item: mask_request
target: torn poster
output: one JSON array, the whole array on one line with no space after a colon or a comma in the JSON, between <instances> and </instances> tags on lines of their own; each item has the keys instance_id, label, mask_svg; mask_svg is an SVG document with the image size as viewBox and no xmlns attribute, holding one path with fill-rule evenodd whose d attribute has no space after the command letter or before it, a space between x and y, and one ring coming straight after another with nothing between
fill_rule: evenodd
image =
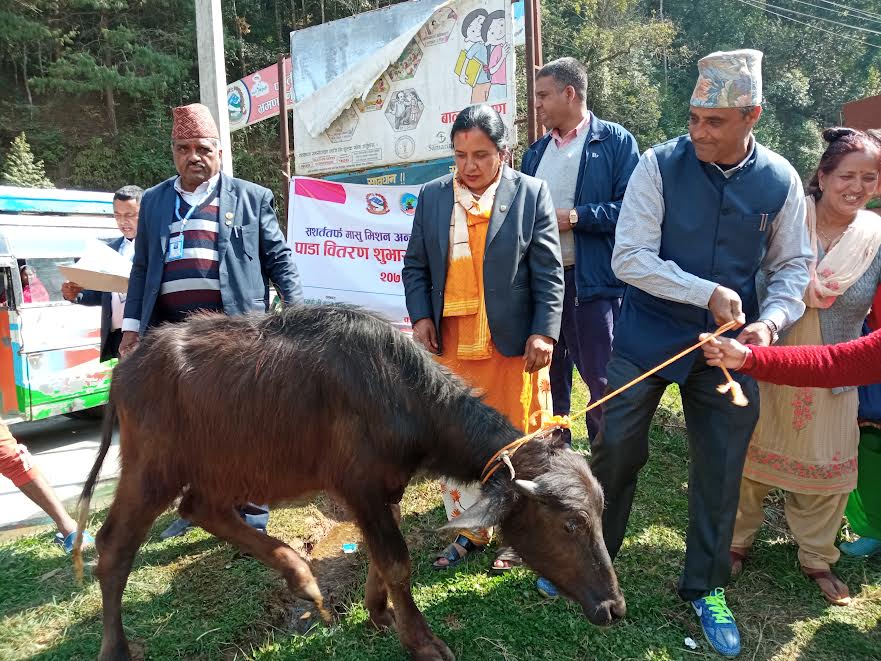
<instances>
[{"instance_id":1,"label":"torn poster","mask_svg":"<svg viewBox=\"0 0 881 661\"><path fill-rule=\"evenodd\" d=\"M500 112L514 139L513 122L515 115L513 11L508 0L458 0L438 1L414 0L291 33L292 69L294 89L294 138L296 173L303 175L325 174L445 158L453 155L448 133L459 110L474 103L488 103Z\"/></svg>"}]
</instances>

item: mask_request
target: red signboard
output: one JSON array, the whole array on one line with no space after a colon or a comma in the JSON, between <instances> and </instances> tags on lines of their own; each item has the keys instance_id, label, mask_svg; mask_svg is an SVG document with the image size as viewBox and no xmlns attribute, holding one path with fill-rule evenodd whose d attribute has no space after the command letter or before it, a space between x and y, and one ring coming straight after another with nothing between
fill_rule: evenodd
<instances>
[{"instance_id":1,"label":"red signboard","mask_svg":"<svg viewBox=\"0 0 881 661\"><path fill-rule=\"evenodd\" d=\"M233 131L279 114L279 85L277 64L273 64L244 78L229 84L227 94L230 130ZM293 98L290 57L284 60L285 74L285 87L289 112L293 106Z\"/></svg>"}]
</instances>

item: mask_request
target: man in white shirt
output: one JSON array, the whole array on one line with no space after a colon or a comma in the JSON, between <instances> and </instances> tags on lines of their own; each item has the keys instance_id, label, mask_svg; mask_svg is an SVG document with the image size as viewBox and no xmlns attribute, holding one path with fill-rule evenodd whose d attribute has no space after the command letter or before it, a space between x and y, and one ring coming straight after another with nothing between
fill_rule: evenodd
<instances>
[{"instance_id":1,"label":"man in white shirt","mask_svg":"<svg viewBox=\"0 0 881 661\"><path fill-rule=\"evenodd\" d=\"M68 301L87 306L102 305L101 338L101 361L106 361L118 357L118 350L122 337L122 327L126 294L86 290L72 282L65 282L62 286L62 295ZM108 244L131 262L134 255L134 240L137 234L139 209L143 190L137 186L129 185L121 188L115 192L113 200L114 218L123 237Z\"/></svg>"}]
</instances>

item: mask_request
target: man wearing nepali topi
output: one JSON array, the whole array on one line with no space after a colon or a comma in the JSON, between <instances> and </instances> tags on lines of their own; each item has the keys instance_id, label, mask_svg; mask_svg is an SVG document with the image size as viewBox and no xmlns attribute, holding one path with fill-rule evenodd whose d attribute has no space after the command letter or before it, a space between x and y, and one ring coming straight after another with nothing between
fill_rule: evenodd
<instances>
[{"instance_id":1,"label":"man wearing nepali topi","mask_svg":"<svg viewBox=\"0 0 881 661\"><path fill-rule=\"evenodd\" d=\"M274 283L285 304L302 303L303 297L298 272L275 216L272 191L253 183L222 174L219 133L208 108L198 103L173 109L172 148L177 174L145 192L141 202L134 256L122 326L123 338L118 351L123 358L135 349L141 337L157 324L180 322L194 312L211 311L237 315L269 310L269 280ZM266 530L268 507L248 505L241 510L242 517L255 528ZM171 525L162 538L185 533L190 524L182 518Z\"/></svg>"},{"instance_id":2,"label":"man wearing nepali topi","mask_svg":"<svg viewBox=\"0 0 881 661\"><path fill-rule=\"evenodd\" d=\"M612 264L615 274L628 285L615 331L612 357L608 367L608 389L616 389L695 342L699 334L733 321L746 325L737 338L754 345L767 345L802 315L811 253L805 225L804 197L798 174L784 158L757 143L751 131L761 115L761 52L753 50L714 53L698 61L699 77L690 103L689 134L652 147L642 156L628 184L617 225ZM692 605L708 640L718 653L732 657L740 652L740 635L722 590L730 578L729 553L746 450L759 413L758 390L751 377L736 375L750 402L741 408L715 391L723 375L693 352L606 403L600 433L592 446L592 469L605 490L604 538L613 559L622 545L640 470L648 458L648 429L660 399L669 383L679 384L689 440L689 516L684 567L677 592ZM755 281L759 274L767 290L761 300Z\"/></svg>"}]
</instances>

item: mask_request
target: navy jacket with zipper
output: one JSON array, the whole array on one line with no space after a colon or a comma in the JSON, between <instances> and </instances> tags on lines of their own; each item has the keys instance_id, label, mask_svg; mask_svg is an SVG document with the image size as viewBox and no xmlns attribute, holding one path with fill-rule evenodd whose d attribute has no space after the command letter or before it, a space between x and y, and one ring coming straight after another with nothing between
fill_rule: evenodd
<instances>
[{"instance_id":1,"label":"navy jacket with zipper","mask_svg":"<svg viewBox=\"0 0 881 661\"><path fill-rule=\"evenodd\" d=\"M638 145L634 137L620 125L599 119L592 112L585 141L576 184L575 207L580 221L574 226L576 287L578 302L602 298L619 298L623 295L624 283L617 279L612 272L611 263L616 225L627 183L639 159ZM534 176L543 155L552 137L549 133L532 145L523 156L520 169L525 174Z\"/></svg>"}]
</instances>

